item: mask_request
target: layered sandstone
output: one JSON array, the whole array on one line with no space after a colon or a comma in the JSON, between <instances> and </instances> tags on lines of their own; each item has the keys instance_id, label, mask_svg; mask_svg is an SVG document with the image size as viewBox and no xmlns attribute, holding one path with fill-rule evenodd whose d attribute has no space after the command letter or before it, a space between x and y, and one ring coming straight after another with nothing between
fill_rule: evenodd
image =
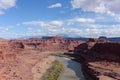
<instances>
[{"instance_id":1,"label":"layered sandstone","mask_svg":"<svg viewBox=\"0 0 120 80\"><path fill-rule=\"evenodd\" d=\"M39 74L37 73L41 74L38 71L38 68L37 69L37 70L33 70L34 67L40 67L39 68L39 71L42 71L41 72L46 70L55 59L54 57L50 57L49 54L49 52L45 52L43 53L38 50L30 50L24 49L24 47L23 43L19 42L11 43L10 41L6 40L0 40L0 80L38 80L40 79L36 79L34 75ZM37 64L40 63L42 64ZM43 67L45 68L42 68Z\"/></svg>"},{"instance_id":2,"label":"layered sandstone","mask_svg":"<svg viewBox=\"0 0 120 80\"><path fill-rule=\"evenodd\" d=\"M11 40L10 43L16 44L16 42L18 46L18 43L22 45L21 46L25 48L26 49L37 49L43 52L46 51L63 51L74 50L74 46L75 47L84 42L85 41L77 40L70 40L57 36L47 39L35 38L34 38L23 40ZM23 45L25 46L22 46Z\"/></svg>"},{"instance_id":3,"label":"layered sandstone","mask_svg":"<svg viewBox=\"0 0 120 80\"><path fill-rule=\"evenodd\" d=\"M51 56L50 55L51 52L58 51L67 51L75 49L73 48L75 47L82 43L83 43L83 41L75 40L70 40L57 36L54 37L49 39L46 39L34 38L23 40L9 40L1 39L0 42L0 80L40 80L40 78L51 65L51 64L55 59L55 57Z\"/></svg>"},{"instance_id":4,"label":"layered sandstone","mask_svg":"<svg viewBox=\"0 0 120 80\"><path fill-rule=\"evenodd\" d=\"M89 40L89 41L83 44L82 44L75 48L75 53L81 57L81 59L85 59L83 61L83 69L85 73L87 80L120 80L120 67L119 69L120 63L120 43L116 43L110 42L106 40L92 39Z\"/></svg>"}]
</instances>

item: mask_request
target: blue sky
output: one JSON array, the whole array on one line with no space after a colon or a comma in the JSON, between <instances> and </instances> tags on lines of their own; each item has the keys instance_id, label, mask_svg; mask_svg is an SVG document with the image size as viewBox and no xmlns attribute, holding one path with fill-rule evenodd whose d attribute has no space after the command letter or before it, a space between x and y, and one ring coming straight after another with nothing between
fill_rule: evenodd
<instances>
[{"instance_id":1,"label":"blue sky","mask_svg":"<svg viewBox=\"0 0 120 80\"><path fill-rule=\"evenodd\" d=\"M1 34L0 32L0 37L5 38L18 38L26 36L53 36L58 35L62 36L64 35L70 37L97 37L101 36L114 37L120 37L120 10L119 6L120 2L119 0L28 0L0 0L0 28Z\"/></svg>"}]
</instances>

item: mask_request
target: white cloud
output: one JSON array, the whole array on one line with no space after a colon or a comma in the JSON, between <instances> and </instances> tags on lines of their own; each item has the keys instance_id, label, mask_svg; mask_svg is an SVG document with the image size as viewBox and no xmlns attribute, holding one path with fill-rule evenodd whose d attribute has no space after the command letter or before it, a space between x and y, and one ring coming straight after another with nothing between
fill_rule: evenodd
<instances>
[{"instance_id":1,"label":"white cloud","mask_svg":"<svg viewBox=\"0 0 120 80\"><path fill-rule=\"evenodd\" d=\"M65 23L63 21L59 21L55 20L56 21L51 21L47 23L42 21L36 21L24 22L21 24L30 25L38 26L45 27L59 27L63 25Z\"/></svg>"},{"instance_id":2,"label":"white cloud","mask_svg":"<svg viewBox=\"0 0 120 80\"><path fill-rule=\"evenodd\" d=\"M113 19L115 20L113 21L120 22L120 14L116 15L117 16Z\"/></svg>"},{"instance_id":3,"label":"white cloud","mask_svg":"<svg viewBox=\"0 0 120 80\"><path fill-rule=\"evenodd\" d=\"M52 5L51 5L47 8L55 8L62 7L62 4L61 3L57 3Z\"/></svg>"},{"instance_id":4,"label":"white cloud","mask_svg":"<svg viewBox=\"0 0 120 80\"><path fill-rule=\"evenodd\" d=\"M62 35L66 35L70 37L80 37L78 36L87 37L97 37L101 36L114 37L118 37L120 36L119 31L120 33L120 26L119 24L113 25L108 24L110 25L96 24L95 23L96 19L88 18L71 18L73 19L69 19L64 21L60 21L56 20L48 22L40 21L34 21L26 22L22 23L22 24L34 26L39 26L43 28L41 29L42 28L38 29L28 29L29 34L26 35L32 35L36 36L38 35L43 36L47 36ZM83 27L83 25L84 23L85 24L84 26L86 27ZM77 25L75 24L78 23ZM69 26L68 24L69 22Z\"/></svg>"},{"instance_id":5,"label":"white cloud","mask_svg":"<svg viewBox=\"0 0 120 80\"><path fill-rule=\"evenodd\" d=\"M0 14L4 14L4 12L2 11L0 11Z\"/></svg>"},{"instance_id":6,"label":"white cloud","mask_svg":"<svg viewBox=\"0 0 120 80\"><path fill-rule=\"evenodd\" d=\"M120 10L119 3L120 5L120 0L73 0L71 1L72 7L73 9L80 8L84 10L85 11L92 11L96 13L105 13L112 16L116 16L115 15L116 12L120 12Z\"/></svg>"},{"instance_id":7,"label":"white cloud","mask_svg":"<svg viewBox=\"0 0 120 80\"><path fill-rule=\"evenodd\" d=\"M120 31L120 25L88 25L87 28L74 28L76 27L72 28L68 27L56 28L47 28L44 30L32 30L30 33L35 36L35 35L38 36L36 35L46 36L50 36L61 35L65 35L71 37L97 37L101 36L114 37L119 37L120 35L120 34L118 34Z\"/></svg>"},{"instance_id":8,"label":"white cloud","mask_svg":"<svg viewBox=\"0 0 120 80\"><path fill-rule=\"evenodd\" d=\"M120 0L106 0L106 4L108 1L108 9L113 12L120 12L120 6L119 8L120 2Z\"/></svg>"},{"instance_id":9,"label":"white cloud","mask_svg":"<svg viewBox=\"0 0 120 80\"><path fill-rule=\"evenodd\" d=\"M0 0L0 14L4 14L4 10L14 7L16 4L16 0Z\"/></svg>"},{"instance_id":10,"label":"white cloud","mask_svg":"<svg viewBox=\"0 0 120 80\"><path fill-rule=\"evenodd\" d=\"M76 23L83 24L94 23L95 21L95 19L87 18L75 18L71 19L67 22L70 24Z\"/></svg>"},{"instance_id":11,"label":"white cloud","mask_svg":"<svg viewBox=\"0 0 120 80\"><path fill-rule=\"evenodd\" d=\"M84 34L83 35L87 34L88 36L95 37L103 36L112 37L119 37L120 35L120 34L118 34L120 31L120 25L102 25L98 24L100 25L93 24L91 25L87 25L87 27L88 28L84 29Z\"/></svg>"},{"instance_id":12,"label":"white cloud","mask_svg":"<svg viewBox=\"0 0 120 80\"><path fill-rule=\"evenodd\" d=\"M51 21L51 23L50 21L48 25L53 26L62 26L64 23L61 21Z\"/></svg>"},{"instance_id":13,"label":"white cloud","mask_svg":"<svg viewBox=\"0 0 120 80\"><path fill-rule=\"evenodd\" d=\"M87 18L71 18L73 19L69 19L64 21L56 20L48 22L40 21L32 21L24 22L21 24L30 25L36 26L47 27L61 27L67 25L68 26L73 24L78 23L81 25L82 24L88 24L96 22L95 21L95 19Z\"/></svg>"}]
</instances>

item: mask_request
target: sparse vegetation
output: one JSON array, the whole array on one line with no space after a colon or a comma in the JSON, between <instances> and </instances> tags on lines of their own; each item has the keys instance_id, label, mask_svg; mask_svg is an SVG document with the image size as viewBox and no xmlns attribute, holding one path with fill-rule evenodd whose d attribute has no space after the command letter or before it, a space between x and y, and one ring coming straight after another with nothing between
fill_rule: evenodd
<instances>
[{"instance_id":1,"label":"sparse vegetation","mask_svg":"<svg viewBox=\"0 0 120 80\"><path fill-rule=\"evenodd\" d=\"M54 61L51 68L47 70L47 71L42 78L42 80L60 80L60 76L62 75L64 68L63 64L59 61L57 60L55 61Z\"/></svg>"}]
</instances>

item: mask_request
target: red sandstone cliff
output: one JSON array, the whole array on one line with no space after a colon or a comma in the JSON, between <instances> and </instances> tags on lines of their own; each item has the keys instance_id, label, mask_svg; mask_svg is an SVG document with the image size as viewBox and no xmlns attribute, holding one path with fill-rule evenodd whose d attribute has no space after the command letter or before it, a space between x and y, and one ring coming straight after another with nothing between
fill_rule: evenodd
<instances>
[{"instance_id":1,"label":"red sandstone cliff","mask_svg":"<svg viewBox=\"0 0 120 80\"><path fill-rule=\"evenodd\" d=\"M75 49L73 48L75 47L82 43L83 43L83 41L75 40L68 40L61 37L55 36L55 37L48 39L44 39L34 38L23 40L9 40L1 39L0 42L0 80L38 80L43 73L51 64L55 59L53 56L48 56L50 55L50 51L67 51Z\"/></svg>"},{"instance_id":2,"label":"red sandstone cliff","mask_svg":"<svg viewBox=\"0 0 120 80\"><path fill-rule=\"evenodd\" d=\"M91 38L88 42L81 44L77 47L75 49L75 53L80 56L80 59L83 59L83 71L84 71L87 78L87 80L120 80L120 66L119 68L120 64L120 43L116 43L110 42L106 40L92 39Z\"/></svg>"},{"instance_id":3,"label":"red sandstone cliff","mask_svg":"<svg viewBox=\"0 0 120 80\"><path fill-rule=\"evenodd\" d=\"M75 40L70 40L57 36L54 37L49 39L47 39L33 38L25 40L12 40L9 42L15 44L16 47L22 47L26 49L38 49L42 51L63 51L74 50L74 46L75 47L84 42L85 41Z\"/></svg>"}]
</instances>

